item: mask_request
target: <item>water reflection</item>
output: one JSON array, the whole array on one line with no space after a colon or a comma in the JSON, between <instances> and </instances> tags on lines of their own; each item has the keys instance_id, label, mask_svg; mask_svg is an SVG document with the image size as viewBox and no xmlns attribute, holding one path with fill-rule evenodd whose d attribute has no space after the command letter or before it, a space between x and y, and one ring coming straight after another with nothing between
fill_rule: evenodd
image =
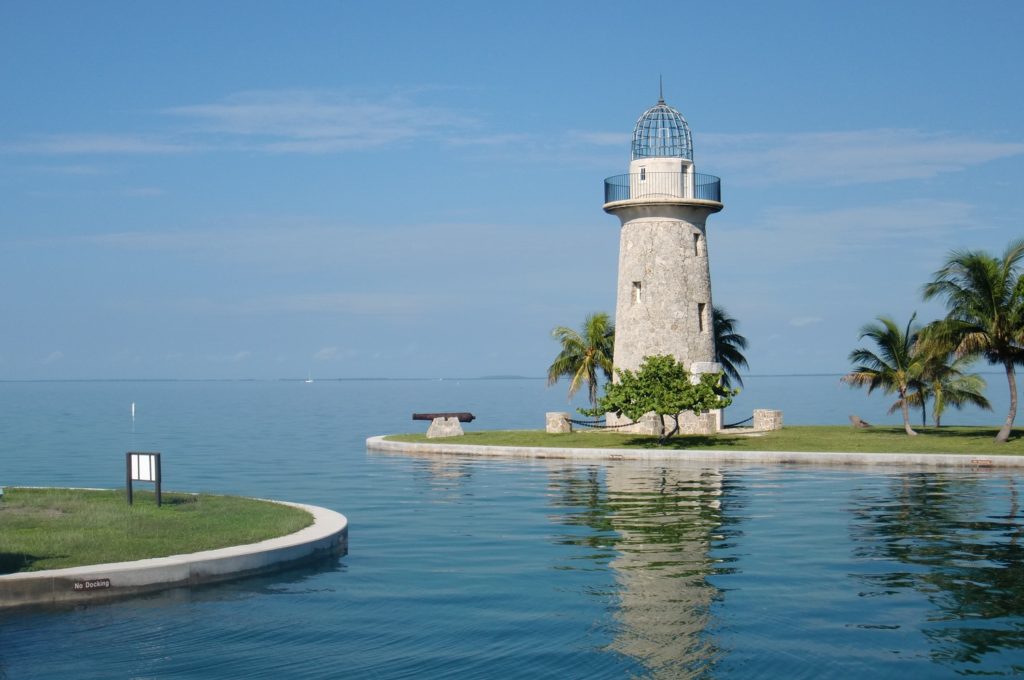
<instances>
[{"instance_id":1,"label":"water reflection","mask_svg":"<svg viewBox=\"0 0 1024 680\"><path fill-rule=\"evenodd\" d=\"M929 646L932 660L962 673L1013 674L1024 672L1024 571L1018 480L1010 475L995 478L937 473L908 473L893 477L888 487L861 488L854 495L852 531L856 557L886 560L904 567L898 570L858 576L872 588L865 595L896 595L910 590L923 595L934 609L920 628Z\"/></svg>"},{"instance_id":2,"label":"water reflection","mask_svg":"<svg viewBox=\"0 0 1024 680\"><path fill-rule=\"evenodd\" d=\"M329 574L344 572L347 568L344 555L322 555L295 565L287 565L278 570L222 582L171 588L148 593L109 598L90 603L74 602L34 605L12 609L0 609L0 624L28 617L58 615L71 611L103 610L116 611L125 609L136 610L161 609L171 606L182 606L211 602L233 602L257 597L274 596L294 596L318 592L322 589L313 585ZM0 647L0 663L2 663L2 647Z\"/></svg>"},{"instance_id":3,"label":"water reflection","mask_svg":"<svg viewBox=\"0 0 1024 680\"><path fill-rule=\"evenodd\" d=\"M456 500L464 494L466 485L472 477L473 467L470 461L464 458L441 456L425 459L415 470L414 477L425 480L427 488L432 492L448 500Z\"/></svg>"},{"instance_id":4,"label":"water reflection","mask_svg":"<svg viewBox=\"0 0 1024 680\"><path fill-rule=\"evenodd\" d=\"M713 603L721 594L706 578L724 567L709 555L712 544L721 538L727 520L728 484L720 472L710 469L613 465L603 468L569 467L552 471L553 504L569 510L559 521L571 526L584 526L591 530L580 535L563 537L563 542L581 542L595 549L594 560L606 556L617 586L618 607L614 614L617 624L609 650L628 656L644 664L652 677L689 677L710 673L720 652L707 634Z\"/></svg>"},{"instance_id":5,"label":"water reflection","mask_svg":"<svg viewBox=\"0 0 1024 680\"><path fill-rule=\"evenodd\" d=\"M305 633L290 616L268 617L265 613L279 607L285 612L298 603L322 600L335 574L347 571L343 558L333 554L279 572L215 584L171 589L145 595L88 604L69 604L0 610L0 680L6 677L4 668L10 668L11 677L94 678L103 677L266 677L256 660L219 673L210 669L240 648L250 655L259 653L259 638L294 641Z\"/></svg>"}]
</instances>

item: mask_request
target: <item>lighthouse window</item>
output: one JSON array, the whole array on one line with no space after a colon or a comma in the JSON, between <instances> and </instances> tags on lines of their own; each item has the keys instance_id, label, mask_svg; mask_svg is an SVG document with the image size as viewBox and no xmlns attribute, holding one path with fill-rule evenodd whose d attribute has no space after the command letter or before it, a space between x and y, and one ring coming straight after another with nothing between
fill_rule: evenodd
<instances>
[{"instance_id":1,"label":"lighthouse window","mask_svg":"<svg viewBox=\"0 0 1024 680\"><path fill-rule=\"evenodd\" d=\"M699 257L700 253L700 233L693 233L694 243L694 255Z\"/></svg>"},{"instance_id":2,"label":"lighthouse window","mask_svg":"<svg viewBox=\"0 0 1024 680\"><path fill-rule=\"evenodd\" d=\"M642 287L641 282L635 280L632 284L632 296L631 301L635 304L641 302L641 293Z\"/></svg>"},{"instance_id":3,"label":"lighthouse window","mask_svg":"<svg viewBox=\"0 0 1024 680\"><path fill-rule=\"evenodd\" d=\"M645 181L646 179L646 168L641 166L640 171L640 181Z\"/></svg>"},{"instance_id":4,"label":"lighthouse window","mask_svg":"<svg viewBox=\"0 0 1024 680\"><path fill-rule=\"evenodd\" d=\"M706 303L697 303L698 319L698 327L700 332L704 332L706 327L705 320L705 315Z\"/></svg>"}]
</instances>

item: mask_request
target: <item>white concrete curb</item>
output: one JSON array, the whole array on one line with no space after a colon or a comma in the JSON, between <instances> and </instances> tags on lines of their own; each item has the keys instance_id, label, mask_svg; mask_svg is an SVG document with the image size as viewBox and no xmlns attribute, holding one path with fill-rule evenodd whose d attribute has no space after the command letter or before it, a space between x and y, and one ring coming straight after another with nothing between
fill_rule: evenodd
<instances>
[{"instance_id":1,"label":"white concrete curb","mask_svg":"<svg viewBox=\"0 0 1024 680\"><path fill-rule=\"evenodd\" d=\"M491 446L450 443L408 443L385 440L383 435L367 438L366 443L368 450L397 453L552 459L565 459L591 461L610 460L662 461L669 460L715 464L730 463L753 464L803 464L823 466L919 466L970 469L997 467L1024 468L1024 456L1013 455L927 454L798 452L647 449L609 449Z\"/></svg>"},{"instance_id":2,"label":"white concrete curb","mask_svg":"<svg viewBox=\"0 0 1024 680\"><path fill-rule=\"evenodd\" d=\"M275 501L305 510L313 515L314 521L312 525L292 534L251 544L167 557L42 571L0 575L0 608L18 606L92 601L171 588L217 582L271 571L326 555L347 553L348 521L344 515L322 507Z\"/></svg>"}]
</instances>

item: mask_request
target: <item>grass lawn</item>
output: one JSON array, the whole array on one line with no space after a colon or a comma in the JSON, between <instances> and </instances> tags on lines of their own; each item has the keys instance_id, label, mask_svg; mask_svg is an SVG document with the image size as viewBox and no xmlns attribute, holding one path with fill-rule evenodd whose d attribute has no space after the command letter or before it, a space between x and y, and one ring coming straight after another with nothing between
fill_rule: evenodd
<instances>
[{"instance_id":1,"label":"grass lawn","mask_svg":"<svg viewBox=\"0 0 1024 680\"><path fill-rule=\"evenodd\" d=\"M246 544L292 533L312 524L312 515L300 509L264 501L228 496L163 493L163 507L157 508L153 492L135 492L134 505L128 507L123 490L34 489L7 487L0 503L0 574L152 558Z\"/></svg>"},{"instance_id":2,"label":"grass lawn","mask_svg":"<svg viewBox=\"0 0 1024 680\"><path fill-rule=\"evenodd\" d=\"M925 427L915 428L920 434L915 437L907 436L901 427L873 427L865 429L855 429L849 426L788 426L780 430L756 436L734 434L727 432L711 435L676 436L666 442L664 448L682 450L689 449L733 451L802 451L827 452L930 453L941 453L999 455L1024 455L1024 430L1014 430L1008 443L998 444L993 441L999 428L979 427ZM404 434L387 436L388 440L405 442L543 447L616 448L658 448L658 437L619 433L612 431L585 431L562 434L548 434L541 430L518 431L467 431L465 436L451 439L427 439L424 434Z\"/></svg>"}]
</instances>

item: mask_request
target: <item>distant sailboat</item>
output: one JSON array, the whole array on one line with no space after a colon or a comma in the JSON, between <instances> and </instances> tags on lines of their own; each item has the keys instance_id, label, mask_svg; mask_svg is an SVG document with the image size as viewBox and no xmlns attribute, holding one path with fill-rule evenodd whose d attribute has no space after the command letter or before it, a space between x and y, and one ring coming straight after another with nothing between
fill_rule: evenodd
<instances>
[{"instance_id":1,"label":"distant sailboat","mask_svg":"<svg viewBox=\"0 0 1024 680\"><path fill-rule=\"evenodd\" d=\"M308 384L308 383L312 383L314 382L311 376L311 371L310 371L307 378L304 382Z\"/></svg>"}]
</instances>

